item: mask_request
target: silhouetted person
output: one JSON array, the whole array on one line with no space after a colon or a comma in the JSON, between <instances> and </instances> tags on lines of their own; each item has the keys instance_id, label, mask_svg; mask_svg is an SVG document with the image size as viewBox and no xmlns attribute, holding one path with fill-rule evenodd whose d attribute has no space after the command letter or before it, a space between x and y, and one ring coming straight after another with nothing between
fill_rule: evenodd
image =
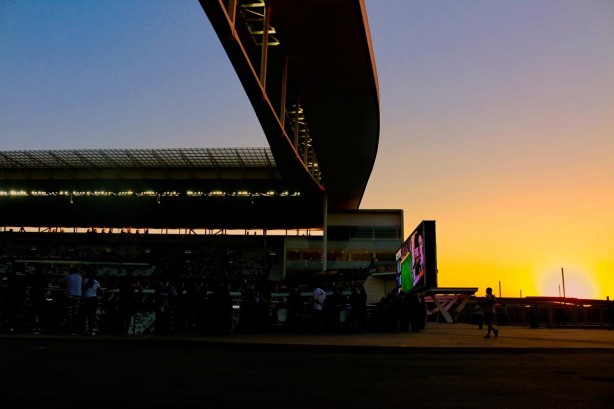
<instances>
[{"instance_id":1,"label":"silhouetted person","mask_svg":"<svg viewBox=\"0 0 614 409\"><path fill-rule=\"evenodd\" d=\"M487 333L484 338L490 338L491 331L494 333L495 339L499 334L499 329L494 329L493 325L495 314L496 303L496 299L492 292L492 288L488 287L486 290L486 295L484 301L484 320L487 327Z\"/></svg>"},{"instance_id":2,"label":"silhouetted person","mask_svg":"<svg viewBox=\"0 0 614 409\"><path fill-rule=\"evenodd\" d=\"M606 301L606 318L608 322L608 329L613 331L614 327L614 305L613 307L612 302L609 297L610 296L607 296Z\"/></svg>"},{"instance_id":3,"label":"silhouetted person","mask_svg":"<svg viewBox=\"0 0 614 409\"><path fill-rule=\"evenodd\" d=\"M19 266L19 271L15 271L15 269L11 269L7 278L7 295L6 306L8 325L8 332L12 334L16 331L18 324L18 317L22 307L25 296L26 289L25 280L24 265Z\"/></svg>"},{"instance_id":4,"label":"silhouetted person","mask_svg":"<svg viewBox=\"0 0 614 409\"><path fill-rule=\"evenodd\" d=\"M32 333L37 335L42 332L42 323L45 313L45 309L47 292L48 280L41 265L37 264L35 267L35 272L32 276L31 279L29 295L30 302L33 318L33 326Z\"/></svg>"},{"instance_id":5,"label":"silhouetted person","mask_svg":"<svg viewBox=\"0 0 614 409\"><path fill-rule=\"evenodd\" d=\"M391 316L392 330L393 332L397 333L401 331L401 318L403 306L403 299L405 295L404 291L401 290L397 292L393 292L392 296L390 299L389 312Z\"/></svg>"},{"instance_id":6,"label":"silhouetted person","mask_svg":"<svg viewBox=\"0 0 614 409\"><path fill-rule=\"evenodd\" d=\"M198 283L193 279L191 279L186 282L185 288L186 292L186 322L185 324L187 332L190 334L196 331L200 320L201 304L199 289L202 283Z\"/></svg>"},{"instance_id":7,"label":"silhouetted person","mask_svg":"<svg viewBox=\"0 0 614 409\"><path fill-rule=\"evenodd\" d=\"M171 297L171 285L168 279L163 279L158 284L155 291L156 307L155 314L156 312L156 323L155 328L157 333L162 334L167 334L171 331L169 327L170 321Z\"/></svg>"},{"instance_id":8,"label":"silhouetted person","mask_svg":"<svg viewBox=\"0 0 614 409\"><path fill-rule=\"evenodd\" d=\"M355 332L361 332L362 330L363 316L364 312L363 310L364 308L361 295L359 292L357 287L352 287L350 297L351 313L353 328Z\"/></svg>"},{"instance_id":9,"label":"silhouetted person","mask_svg":"<svg viewBox=\"0 0 614 409\"><path fill-rule=\"evenodd\" d=\"M79 328L80 309L82 290L82 277L76 269L72 268L69 273L65 278L65 282L67 302L67 309L66 316L68 331L71 335L76 335Z\"/></svg>"},{"instance_id":10,"label":"silhouetted person","mask_svg":"<svg viewBox=\"0 0 614 409\"><path fill-rule=\"evenodd\" d=\"M206 332L210 329L211 321L212 323L211 315L212 311L211 304L211 300L209 296L207 283L203 282L198 288L198 304L197 323L197 327L200 332Z\"/></svg>"},{"instance_id":11,"label":"silhouetted person","mask_svg":"<svg viewBox=\"0 0 614 409\"><path fill-rule=\"evenodd\" d=\"M225 335L230 333L232 329L232 325L233 303L227 285L219 284L214 295L214 311L215 329L218 334Z\"/></svg>"},{"instance_id":12,"label":"silhouetted person","mask_svg":"<svg viewBox=\"0 0 614 409\"><path fill-rule=\"evenodd\" d=\"M367 325L367 304L368 296L366 290L362 284L359 289L360 303L360 322L361 332L365 330Z\"/></svg>"},{"instance_id":13,"label":"silhouetted person","mask_svg":"<svg viewBox=\"0 0 614 409\"><path fill-rule=\"evenodd\" d=\"M173 310L173 328L175 332L181 333L185 333L187 327L188 305L187 295L185 291L185 286L183 280L176 280L173 286L175 289L172 306Z\"/></svg>"},{"instance_id":14,"label":"silhouetted person","mask_svg":"<svg viewBox=\"0 0 614 409\"><path fill-rule=\"evenodd\" d=\"M475 305L474 311L475 311L476 322L479 328L479 330L483 330L484 320L484 312L483 303L484 302L480 301Z\"/></svg>"},{"instance_id":15,"label":"silhouetted person","mask_svg":"<svg viewBox=\"0 0 614 409\"><path fill-rule=\"evenodd\" d=\"M239 323L241 331L245 333L251 333L256 331L257 325L259 299L253 287L244 287L241 292L241 302L239 316Z\"/></svg>"},{"instance_id":16,"label":"silhouetted person","mask_svg":"<svg viewBox=\"0 0 614 409\"><path fill-rule=\"evenodd\" d=\"M121 330L123 334L128 334L132 320L136 313L136 291L142 292L143 289L139 282L135 281L131 273L128 273L120 278L119 287L119 310L121 322Z\"/></svg>"},{"instance_id":17,"label":"silhouetted person","mask_svg":"<svg viewBox=\"0 0 614 409\"><path fill-rule=\"evenodd\" d=\"M304 310L304 304L303 299L297 287L293 287L290 291L288 299L288 307L289 311L288 322L291 330L299 332L302 331L302 326Z\"/></svg>"},{"instance_id":18,"label":"silhouetted person","mask_svg":"<svg viewBox=\"0 0 614 409\"><path fill-rule=\"evenodd\" d=\"M424 297L420 297L420 300L419 298L422 314L422 318L420 322L421 330L425 330L426 326L426 323L428 315L428 311L426 301Z\"/></svg>"},{"instance_id":19,"label":"silhouetted person","mask_svg":"<svg viewBox=\"0 0 614 409\"><path fill-rule=\"evenodd\" d=\"M341 313L344 303L344 299L340 289L338 287L334 287L333 292L330 297L327 298L325 304L325 308L324 308L328 323L329 327L332 331L339 331L341 323Z\"/></svg>"},{"instance_id":20,"label":"silhouetted person","mask_svg":"<svg viewBox=\"0 0 614 409\"><path fill-rule=\"evenodd\" d=\"M530 328L539 328L539 320L538 307L536 304L532 306L530 313Z\"/></svg>"},{"instance_id":21,"label":"silhouetted person","mask_svg":"<svg viewBox=\"0 0 614 409\"><path fill-rule=\"evenodd\" d=\"M266 283L261 284L257 292L258 303L257 306L257 324L260 329L268 329L271 323L269 320L269 309L272 303L272 292L270 286Z\"/></svg>"},{"instance_id":22,"label":"silhouetted person","mask_svg":"<svg viewBox=\"0 0 614 409\"><path fill-rule=\"evenodd\" d=\"M420 332L424 327L425 316L423 304L420 299L417 295L411 295L410 298L410 302L411 308L410 306L411 316L411 330L416 333Z\"/></svg>"},{"instance_id":23,"label":"silhouetted person","mask_svg":"<svg viewBox=\"0 0 614 409\"><path fill-rule=\"evenodd\" d=\"M320 332L322 329L324 321L324 307L326 298L326 294L323 289L319 288L321 287L317 285L313 292L313 299L312 308L314 328L316 332Z\"/></svg>"},{"instance_id":24,"label":"silhouetted person","mask_svg":"<svg viewBox=\"0 0 614 409\"><path fill-rule=\"evenodd\" d=\"M95 279L96 275L95 270L91 270L88 274L86 279L83 281L82 294L86 320L85 333L93 336L97 332L96 315L99 299L99 295L101 288L99 281Z\"/></svg>"}]
</instances>

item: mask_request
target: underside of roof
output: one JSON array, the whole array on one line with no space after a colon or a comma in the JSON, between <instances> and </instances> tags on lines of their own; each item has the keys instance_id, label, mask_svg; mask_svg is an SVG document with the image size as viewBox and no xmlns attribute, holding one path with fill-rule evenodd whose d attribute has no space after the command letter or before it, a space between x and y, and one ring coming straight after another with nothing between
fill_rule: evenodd
<instances>
[{"instance_id":1,"label":"underside of roof","mask_svg":"<svg viewBox=\"0 0 614 409\"><path fill-rule=\"evenodd\" d=\"M282 174L289 174L298 179L310 174L327 192L329 206L332 210L355 209L359 206L375 161L379 139L379 95L376 71L364 0L282 0L246 1L200 0L245 89L259 119Z\"/></svg>"},{"instance_id":2,"label":"underside of roof","mask_svg":"<svg viewBox=\"0 0 614 409\"><path fill-rule=\"evenodd\" d=\"M0 151L0 171L23 169L45 169L49 170L64 169L97 168L229 168L274 168L276 164L269 148L189 148L187 149L118 149L96 150L51 150L29 151Z\"/></svg>"},{"instance_id":3,"label":"underside of roof","mask_svg":"<svg viewBox=\"0 0 614 409\"><path fill-rule=\"evenodd\" d=\"M4 182L21 180L44 181L49 186L55 181L73 181L85 180L119 182L123 180L139 181L158 180L187 180L234 179L281 179L274 159L269 148L219 148L215 149L197 148L188 149L120 149L98 150L57 150L0 152L0 181Z\"/></svg>"},{"instance_id":4,"label":"underside of roof","mask_svg":"<svg viewBox=\"0 0 614 409\"><path fill-rule=\"evenodd\" d=\"M23 226L117 226L175 228L280 228L317 227L322 225L322 193L316 189L309 189L281 178L269 148L224 148L220 149L168 149L29 151L0 152L0 225Z\"/></svg>"}]
</instances>

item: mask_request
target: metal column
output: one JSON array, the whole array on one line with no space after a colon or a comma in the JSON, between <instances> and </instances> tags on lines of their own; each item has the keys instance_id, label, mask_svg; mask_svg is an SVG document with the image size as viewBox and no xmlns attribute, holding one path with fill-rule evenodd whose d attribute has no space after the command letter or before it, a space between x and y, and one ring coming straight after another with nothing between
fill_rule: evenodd
<instances>
[{"instance_id":1,"label":"metal column","mask_svg":"<svg viewBox=\"0 0 614 409\"><path fill-rule=\"evenodd\" d=\"M324 210L323 219L323 266L322 270L327 272L327 223L328 207L328 203L327 194L325 191L324 196L324 201L323 212Z\"/></svg>"}]
</instances>

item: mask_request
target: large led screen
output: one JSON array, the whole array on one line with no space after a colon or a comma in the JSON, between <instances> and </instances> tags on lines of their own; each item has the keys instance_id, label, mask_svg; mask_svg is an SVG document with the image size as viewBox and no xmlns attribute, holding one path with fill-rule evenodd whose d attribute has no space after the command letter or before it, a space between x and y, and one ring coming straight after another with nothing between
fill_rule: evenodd
<instances>
[{"instance_id":1,"label":"large led screen","mask_svg":"<svg viewBox=\"0 0 614 409\"><path fill-rule=\"evenodd\" d=\"M401 289L406 292L422 288L437 288L437 282L436 239L435 226L435 221L422 221L409 236L398 251L396 255L398 280Z\"/></svg>"}]
</instances>

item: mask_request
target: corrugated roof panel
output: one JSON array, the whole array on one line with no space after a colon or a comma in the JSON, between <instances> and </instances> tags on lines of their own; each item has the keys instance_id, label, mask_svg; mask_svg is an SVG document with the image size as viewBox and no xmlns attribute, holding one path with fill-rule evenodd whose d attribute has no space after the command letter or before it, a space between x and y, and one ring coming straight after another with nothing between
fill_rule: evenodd
<instances>
[{"instance_id":1,"label":"corrugated roof panel","mask_svg":"<svg viewBox=\"0 0 614 409\"><path fill-rule=\"evenodd\" d=\"M59 169L134 168L276 168L275 160L269 148L171 148L167 149L116 149L94 150L52 150L30 151L0 151L0 169Z\"/></svg>"}]
</instances>

